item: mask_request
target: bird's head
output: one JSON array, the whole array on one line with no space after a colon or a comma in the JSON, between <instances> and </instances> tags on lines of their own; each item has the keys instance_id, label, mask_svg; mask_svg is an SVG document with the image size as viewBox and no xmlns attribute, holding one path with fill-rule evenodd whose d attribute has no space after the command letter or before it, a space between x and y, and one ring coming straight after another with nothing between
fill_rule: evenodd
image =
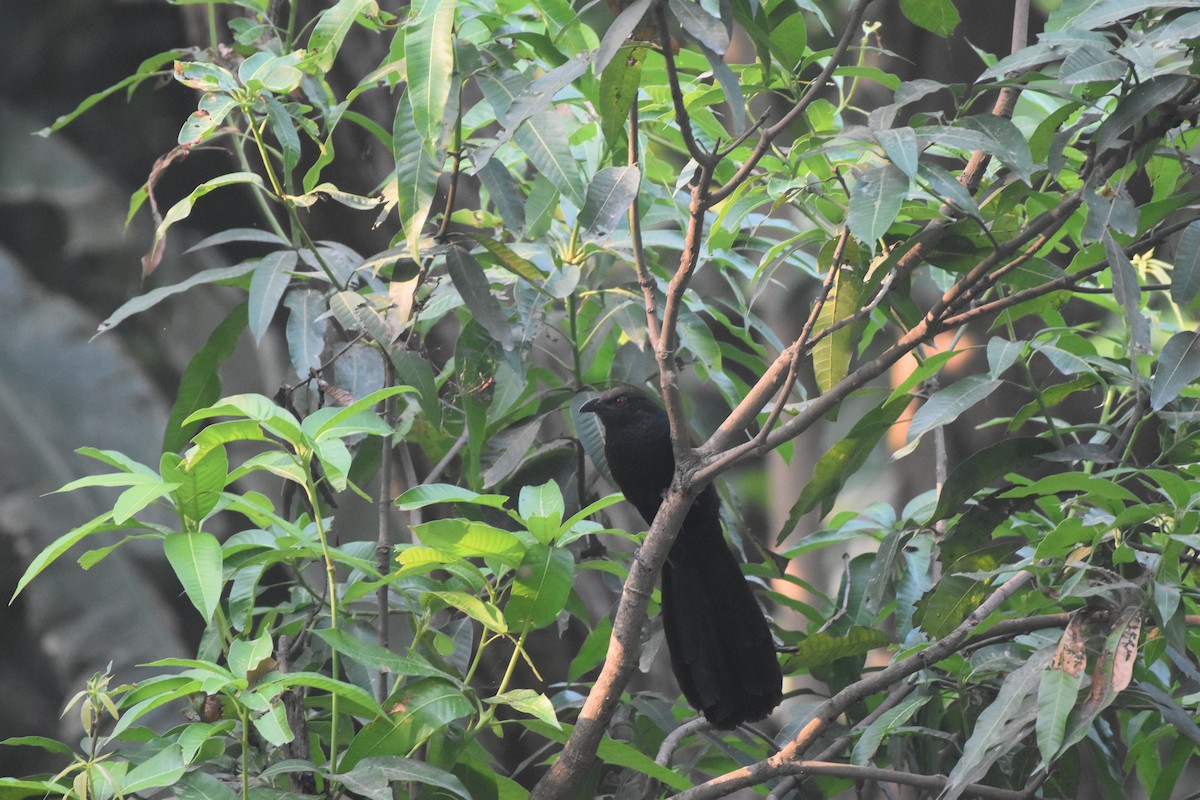
<instances>
[{"instance_id":1,"label":"bird's head","mask_svg":"<svg viewBox=\"0 0 1200 800\"><path fill-rule=\"evenodd\" d=\"M622 386L608 390L584 403L580 408L580 412L595 413L606 428L622 428L639 427L665 418L665 412L645 393L632 387Z\"/></svg>"}]
</instances>

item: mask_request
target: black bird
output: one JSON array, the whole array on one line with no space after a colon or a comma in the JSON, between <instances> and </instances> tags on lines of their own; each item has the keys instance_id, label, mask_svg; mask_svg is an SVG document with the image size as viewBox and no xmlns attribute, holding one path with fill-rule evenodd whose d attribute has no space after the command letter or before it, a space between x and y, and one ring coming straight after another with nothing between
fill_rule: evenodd
<instances>
[{"instance_id":1,"label":"black bird","mask_svg":"<svg viewBox=\"0 0 1200 800\"><path fill-rule=\"evenodd\" d=\"M684 521L662 570L662 614L665 634L674 674L686 699L717 728L728 729L766 717L782 699L782 676L768 624L722 534L719 497L711 483L695 500ZM650 525L675 474L668 416L644 392L628 387L617 387L585 402L579 410L596 414L605 428L605 452L613 480Z\"/></svg>"}]
</instances>

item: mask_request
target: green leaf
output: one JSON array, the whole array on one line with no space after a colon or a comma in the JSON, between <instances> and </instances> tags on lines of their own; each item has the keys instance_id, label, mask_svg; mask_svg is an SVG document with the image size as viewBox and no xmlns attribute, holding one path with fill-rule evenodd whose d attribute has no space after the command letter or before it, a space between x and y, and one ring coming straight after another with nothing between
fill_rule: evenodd
<instances>
[{"instance_id":1,"label":"green leaf","mask_svg":"<svg viewBox=\"0 0 1200 800\"><path fill-rule=\"evenodd\" d=\"M167 483L161 480L140 485L133 486L120 494L113 506L113 522L119 525L125 523L136 514L160 498L172 493L180 485L175 483Z\"/></svg>"},{"instance_id":2,"label":"green leaf","mask_svg":"<svg viewBox=\"0 0 1200 800\"><path fill-rule=\"evenodd\" d=\"M1038 456L1053 451L1054 445L1046 439L1027 437L1006 439L977 451L957 466L949 476L942 488L935 511L926 524L930 524L950 517L959 512L964 503L982 489L1010 472L1020 472Z\"/></svg>"},{"instance_id":3,"label":"green leaf","mask_svg":"<svg viewBox=\"0 0 1200 800\"><path fill-rule=\"evenodd\" d=\"M169 534L164 541L164 550L168 560L188 597L206 622L210 621L219 603L223 584L222 570L223 562L221 546L216 537L204 532Z\"/></svg>"},{"instance_id":4,"label":"green leaf","mask_svg":"<svg viewBox=\"0 0 1200 800\"><path fill-rule=\"evenodd\" d=\"M225 267L206 270L176 284L155 289L133 298L122 305L97 327L97 333L103 333L111 329L128 317L152 307L168 297L184 292L196 286L230 281L251 272L254 268L254 263L244 263L231 267Z\"/></svg>"},{"instance_id":5,"label":"green leaf","mask_svg":"<svg viewBox=\"0 0 1200 800\"><path fill-rule=\"evenodd\" d=\"M434 667L413 651L406 655L398 654L387 648L364 640L342 629L319 628L313 631L314 635L348 658L370 669L384 670L398 677L439 677L452 680L452 676L445 672Z\"/></svg>"},{"instance_id":6,"label":"green leaf","mask_svg":"<svg viewBox=\"0 0 1200 800\"><path fill-rule=\"evenodd\" d=\"M359 15L378 16L379 10L376 0L339 0L334 6L325 10L320 16L309 40L308 49L318 69L323 72L329 71L346 36Z\"/></svg>"},{"instance_id":7,"label":"green leaf","mask_svg":"<svg viewBox=\"0 0 1200 800\"><path fill-rule=\"evenodd\" d=\"M428 145L439 140L451 89L451 79L454 63L452 34L457 4L455 0L424 0L413 7L414 16L406 32L405 41L405 52L408 86L408 105L412 112L412 121L419 139ZM402 113L398 110L397 120Z\"/></svg>"},{"instance_id":8,"label":"green leaf","mask_svg":"<svg viewBox=\"0 0 1200 800\"><path fill-rule=\"evenodd\" d=\"M1079 693L1079 686L1084 675L1073 675L1065 670L1051 668L1042 673L1042 680L1038 687L1037 740L1038 750L1047 764L1052 763L1057 756L1067 728L1067 722Z\"/></svg>"},{"instance_id":9,"label":"green leaf","mask_svg":"<svg viewBox=\"0 0 1200 800\"><path fill-rule=\"evenodd\" d=\"M510 628L516 630L533 630L542 628L554 622L565 607L570 591L575 559L569 551L538 543L530 547L516 572L511 595L505 607L504 614Z\"/></svg>"},{"instance_id":10,"label":"green leaf","mask_svg":"<svg viewBox=\"0 0 1200 800\"><path fill-rule=\"evenodd\" d=\"M930 592L926 593L918 603L913 622L932 637L939 638L948 634L959 624L986 598L986 586L982 581L958 574L950 574L942 577Z\"/></svg>"},{"instance_id":11,"label":"green leaf","mask_svg":"<svg viewBox=\"0 0 1200 800\"><path fill-rule=\"evenodd\" d=\"M844 326L816 344L812 353L813 368L818 386L822 393L828 391L848 374L851 362L859 342L859 335L868 320L864 318L856 323ZM837 270L833 284L818 317L814 330L819 333L860 310L864 299L865 286L861 276L861 271L853 267L843 266Z\"/></svg>"},{"instance_id":12,"label":"green leaf","mask_svg":"<svg viewBox=\"0 0 1200 800\"><path fill-rule=\"evenodd\" d=\"M205 419L224 416L244 418L258 423L264 428L295 446L302 446L306 441L299 424L291 413L277 405L271 399L259 394L248 393L229 396L213 405L195 412L185 420L185 424Z\"/></svg>"},{"instance_id":13,"label":"green leaf","mask_svg":"<svg viewBox=\"0 0 1200 800\"><path fill-rule=\"evenodd\" d=\"M280 747L293 740L295 736L288 723L286 710L281 702L272 704L266 713L254 719L253 723L255 730L266 742L275 747Z\"/></svg>"},{"instance_id":14,"label":"green leaf","mask_svg":"<svg viewBox=\"0 0 1200 800\"><path fill-rule=\"evenodd\" d=\"M366 725L351 742L339 764L339 771L349 771L365 759L409 753L432 736L445 733L446 727L456 720L469 716L476 710L460 687L451 682L435 678L424 678L405 685L398 694L389 699L389 714Z\"/></svg>"},{"instance_id":15,"label":"green leaf","mask_svg":"<svg viewBox=\"0 0 1200 800\"><path fill-rule=\"evenodd\" d=\"M729 33L721 20L715 17L693 0L669 0L670 9L684 30L700 44L719 55L724 55L729 45Z\"/></svg>"},{"instance_id":16,"label":"green leaf","mask_svg":"<svg viewBox=\"0 0 1200 800\"><path fill-rule=\"evenodd\" d=\"M416 260L421 258L420 243L422 231L431 209L444 159L443 155L433 142L425 139L417 127L412 112L405 103L399 103L393 125L393 149L396 155L395 176L397 183L397 208L400 223L404 231L410 257Z\"/></svg>"},{"instance_id":17,"label":"green leaf","mask_svg":"<svg viewBox=\"0 0 1200 800\"><path fill-rule=\"evenodd\" d=\"M1038 714L1038 692L1042 677L1055 652L1051 645L1033 654L1026 663L1006 677L995 699L979 716L970 737L964 745L962 754L951 771L940 798L954 800L963 794L969 784L978 782L999 759L1022 745L1023 741L1031 731Z\"/></svg>"},{"instance_id":18,"label":"green leaf","mask_svg":"<svg viewBox=\"0 0 1200 800\"><path fill-rule=\"evenodd\" d=\"M266 661L272 658L273 652L272 640L270 634L264 634L251 640L241 638L234 640L230 646L227 661L230 671L238 679L248 679Z\"/></svg>"},{"instance_id":19,"label":"green leaf","mask_svg":"<svg viewBox=\"0 0 1200 800\"><path fill-rule=\"evenodd\" d=\"M877 629L854 625L849 628L845 634L836 634L821 630L808 636L798 644L796 652L787 658L784 669L790 673L796 670L807 670L828 664L845 657L862 655L872 650L892 645L892 641L888 634Z\"/></svg>"},{"instance_id":20,"label":"green leaf","mask_svg":"<svg viewBox=\"0 0 1200 800\"><path fill-rule=\"evenodd\" d=\"M585 231L600 236L615 229L638 195L641 176L637 167L627 166L623 167L605 167L594 175L587 188L585 203L579 214L578 223Z\"/></svg>"},{"instance_id":21,"label":"green leaf","mask_svg":"<svg viewBox=\"0 0 1200 800\"><path fill-rule=\"evenodd\" d=\"M226 94L206 93L199 101L197 111L192 113L181 128L177 138L177 144L189 146L196 144L214 132L237 106L237 100Z\"/></svg>"},{"instance_id":22,"label":"green leaf","mask_svg":"<svg viewBox=\"0 0 1200 800\"><path fill-rule=\"evenodd\" d=\"M1150 392L1150 404L1153 411L1159 411L1179 397L1180 393L1200 377L1200 332L1178 332L1171 337L1163 347L1157 361Z\"/></svg>"},{"instance_id":23,"label":"green leaf","mask_svg":"<svg viewBox=\"0 0 1200 800\"><path fill-rule=\"evenodd\" d=\"M425 484L410 488L396 498L395 503L401 510L412 510L438 503L467 503L488 507L502 509L509 499L506 495L494 494L481 494L462 487L449 484Z\"/></svg>"},{"instance_id":24,"label":"green leaf","mask_svg":"<svg viewBox=\"0 0 1200 800\"><path fill-rule=\"evenodd\" d=\"M608 148L615 153L621 152L627 140L627 129L629 113L636 99L641 80L642 68L648 49L644 44L631 43L622 47L619 57L612 60L600 75L599 102L597 110L601 119L601 130Z\"/></svg>"},{"instance_id":25,"label":"green leaf","mask_svg":"<svg viewBox=\"0 0 1200 800\"><path fill-rule=\"evenodd\" d=\"M893 398L869 411L860 418L851 429L820 458L813 469L813 477L803 490L789 516L796 519L820 505L822 516L826 514L837 494L851 476L857 473L874 448L912 401L906 394ZM785 526L785 534L790 534L792 526Z\"/></svg>"},{"instance_id":26,"label":"green leaf","mask_svg":"<svg viewBox=\"0 0 1200 800\"><path fill-rule=\"evenodd\" d=\"M216 64L200 61L175 61L173 69L174 78L179 82L191 88L209 92L231 92L238 88L237 81L231 72Z\"/></svg>"},{"instance_id":27,"label":"green leaf","mask_svg":"<svg viewBox=\"0 0 1200 800\"><path fill-rule=\"evenodd\" d=\"M495 559L508 566L517 567L524 557L525 546L514 533L478 521L459 519L439 519L413 526L413 532L424 545L436 548L461 558L488 558Z\"/></svg>"},{"instance_id":28,"label":"green leaf","mask_svg":"<svg viewBox=\"0 0 1200 800\"><path fill-rule=\"evenodd\" d=\"M255 266L250 285L248 301L248 324L256 342L260 342L274 317L280 302L292 278L292 272L296 269L297 253L293 250L284 250L271 253L261 259Z\"/></svg>"},{"instance_id":29,"label":"green leaf","mask_svg":"<svg viewBox=\"0 0 1200 800\"><path fill-rule=\"evenodd\" d=\"M179 800L237 800L238 797L226 783L206 772L194 771L185 774L175 785L173 791Z\"/></svg>"},{"instance_id":30,"label":"green leaf","mask_svg":"<svg viewBox=\"0 0 1200 800\"><path fill-rule=\"evenodd\" d=\"M927 138L942 146L967 152L982 151L1000 160L1025 182L1029 183L1033 166L1028 144L1022 133L1011 120L988 114L960 118L951 126L928 126L917 129L918 136Z\"/></svg>"},{"instance_id":31,"label":"green leaf","mask_svg":"<svg viewBox=\"0 0 1200 800\"><path fill-rule=\"evenodd\" d=\"M1149 323L1141 310L1141 289L1136 269L1122 247L1115 242L1110 233L1106 232L1103 237L1105 250L1109 260L1114 296L1121 305L1129 331L1131 346L1134 352L1151 353L1151 337Z\"/></svg>"},{"instance_id":32,"label":"green leaf","mask_svg":"<svg viewBox=\"0 0 1200 800\"><path fill-rule=\"evenodd\" d=\"M876 242L888 229L895 220L908 191L909 179L896 165L889 163L868 167L850 191L847 222L851 232L873 252Z\"/></svg>"},{"instance_id":33,"label":"green leaf","mask_svg":"<svg viewBox=\"0 0 1200 800\"><path fill-rule=\"evenodd\" d=\"M1104 119L1096 131L1094 138L1096 153L1100 154L1107 150L1120 145L1122 134L1134 126L1147 120L1160 108L1171 107L1176 101L1176 96L1192 84L1188 76L1176 74L1167 74L1155 76L1135 86Z\"/></svg>"},{"instance_id":34,"label":"green leaf","mask_svg":"<svg viewBox=\"0 0 1200 800\"><path fill-rule=\"evenodd\" d=\"M922 708L932 699L927 692L917 689L897 705L881 715L863 730L854 746L851 756L851 763L865 766L870 764L884 737L896 729L903 726Z\"/></svg>"},{"instance_id":35,"label":"green leaf","mask_svg":"<svg viewBox=\"0 0 1200 800\"><path fill-rule=\"evenodd\" d=\"M472 796L457 776L425 762L398 756L375 756L362 759L348 772L342 765L337 774L337 781L350 790L374 800L392 800L394 786L418 783L438 788L463 800L471 800ZM426 792L421 794L442 797L442 793Z\"/></svg>"},{"instance_id":36,"label":"green leaf","mask_svg":"<svg viewBox=\"0 0 1200 800\"><path fill-rule=\"evenodd\" d=\"M283 156L283 170L285 174L291 174L299 161L300 153L300 142L295 123L292 117L284 106L272 96L263 94L261 97L264 102L270 127L278 142Z\"/></svg>"},{"instance_id":37,"label":"green leaf","mask_svg":"<svg viewBox=\"0 0 1200 800\"><path fill-rule=\"evenodd\" d=\"M167 232L170 227L188 217L197 201L215 189L232 185L248 185L264 192L268 192L261 176L251 172L237 172L223 175L201 183L187 196L172 206L157 227L150 250L143 258L143 274L148 274L154 270L161 256ZM101 332L114 324L111 316L108 324L102 323L100 328ZM242 269L245 265L226 269L230 270ZM206 274L216 272L220 270L208 270Z\"/></svg>"},{"instance_id":38,"label":"green leaf","mask_svg":"<svg viewBox=\"0 0 1200 800\"><path fill-rule=\"evenodd\" d=\"M352 713L361 713L371 716L383 716L385 712L371 694L355 685L313 672L296 672L282 673L274 672L261 680L257 688L259 694L266 697L296 686L302 686L319 689L337 695L353 706Z\"/></svg>"},{"instance_id":39,"label":"green leaf","mask_svg":"<svg viewBox=\"0 0 1200 800\"><path fill-rule=\"evenodd\" d=\"M574 80L584 74L591 62L587 54L581 54L542 74L527 83L515 97L504 114L504 125L508 131L515 131L520 124L533 115L546 111L553 105L553 98Z\"/></svg>"},{"instance_id":40,"label":"green leaf","mask_svg":"<svg viewBox=\"0 0 1200 800\"><path fill-rule=\"evenodd\" d=\"M479 623L486 629L495 633L504 634L508 632L509 626L500 610L495 606L465 592L449 591L432 591L421 594L422 602L426 604L433 599L439 600L447 606L458 609L472 619Z\"/></svg>"},{"instance_id":41,"label":"green leaf","mask_svg":"<svg viewBox=\"0 0 1200 800\"><path fill-rule=\"evenodd\" d=\"M656 763L653 759L631 744L614 740L605 736L600 742L597 752L600 761L606 764L636 771L678 791L685 791L693 787L688 779L671 769ZM537 734L560 744L565 743L574 729L574 725L564 724L557 728L539 720L529 720L524 722L524 727Z\"/></svg>"},{"instance_id":42,"label":"green leaf","mask_svg":"<svg viewBox=\"0 0 1200 800\"><path fill-rule=\"evenodd\" d=\"M1004 382L978 375L973 375L962 379L938 391L925 402L913 416L909 429L905 452L926 433L938 427L951 423L963 413L992 394Z\"/></svg>"},{"instance_id":43,"label":"green leaf","mask_svg":"<svg viewBox=\"0 0 1200 800\"><path fill-rule=\"evenodd\" d=\"M101 515L55 539L51 544L39 551L26 569L16 586L10 599L10 604L32 580L77 543L92 534L113 530L117 527L110 524L112 512L107 511Z\"/></svg>"},{"instance_id":44,"label":"green leaf","mask_svg":"<svg viewBox=\"0 0 1200 800\"><path fill-rule=\"evenodd\" d=\"M208 406L217 401L221 392L220 366L231 357L235 350L242 331L247 323L247 304L241 303L213 330L204 346L197 351L184 370L164 433L162 446L163 452L176 453L182 450L200 427L198 423L184 426L183 421L198 409Z\"/></svg>"},{"instance_id":45,"label":"green leaf","mask_svg":"<svg viewBox=\"0 0 1200 800\"><path fill-rule=\"evenodd\" d=\"M496 341L506 350L512 350L515 344L511 328L498 300L492 293L490 284L482 268L473 256L461 248L451 247L446 254L447 268L455 286L474 319Z\"/></svg>"},{"instance_id":46,"label":"green leaf","mask_svg":"<svg viewBox=\"0 0 1200 800\"><path fill-rule=\"evenodd\" d=\"M585 197L577 163L571 152L566 124L560 115L551 111L544 111L530 118L514 132L513 139L542 175L579 209L585 205Z\"/></svg>"},{"instance_id":47,"label":"green leaf","mask_svg":"<svg viewBox=\"0 0 1200 800\"><path fill-rule=\"evenodd\" d=\"M102 100L115 93L128 88L130 93L139 85L147 79L161 77L167 73L162 68L185 54L185 50L169 50L155 55L141 62L135 73L108 87L87 97L69 113L58 117L50 126L39 130L34 134L46 138L52 133L64 127Z\"/></svg>"},{"instance_id":48,"label":"green leaf","mask_svg":"<svg viewBox=\"0 0 1200 800\"><path fill-rule=\"evenodd\" d=\"M900 5L901 11L912 23L941 37L947 37L952 34L961 20L952 0L901 0Z\"/></svg>"},{"instance_id":49,"label":"green leaf","mask_svg":"<svg viewBox=\"0 0 1200 800\"><path fill-rule=\"evenodd\" d=\"M883 148L888 159L910 179L916 179L918 168L918 146L915 133L911 127L900 127L875 131L875 138Z\"/></svg>"},{"instance_id":50,"label":"green leaf","mask_svg":"<svg viewBox=\"0 0 1200 800\"><path fill-rule=\"evenodd\" d=\"M375 391L343 408L337 409L335 413L321 423L311 434L313 441L332 437L343 438L354 433L365 432L360 424L351 424L365 412L370 412L375 406L391 397L416 392L413 387L405 385L395 385ZM372 413L372 417L379 421L378 417ZM391 428L385 426L385 430L390 432Z\"/></svg>"},{"instance_id":51,"label":"green leaf","mask_svg":"<svg viewBox=\"0 0 1200 800\"><path fill-rule=\"evenodd\" d=\"M485 699L484 702L495 705L505 705L519 712L527 714L555 727L561 729L561 725L557 718L553 704L545 695L529 689L515 689Z\"/></svg>"},{"instance_id":52,"label":"green leaf","mask_svg":"<svg viewBox=\"0 0 1200 800\"><path fill-rule=\"evenodd\" d=\"M609 27L596 51L593 63L595 73L600 74L606 70L614 56L641 22L651 4L651 0L634 0L625 7Z\"/></svg>"},{"instance_id":53,"label":"green leaf","mask_svg":"<svg viewBox=\"0 0 1200 800\"><path fill-rule=\"evenodd\" d=\"M171 786L182 777L186 770L181 747L177 744L169 744L155 755L133 768L126 774L121 786L122 792L129 795L160 787Z\"/></svg>"},{"instance_id":54,"label":"green leaf","mask_svg":"<svg viewBox=\"0 0 1200 800\"><path fill-rule=\"evenodd\" d=\"M1179 240L1175 255L1175 261L1172 273L1170 294L1173 301L1181 305L1189 305L1200 291L1200 219L1190 223L1184 230Z\"/></svg>"},{"instance_id":55,"label":"green leaf","mask_svg":"<svg viewBox=\"0 0 1200 800\"><path fill-rule=\"evenodd\" d=\"M298 376L307 377L323 363L322 354L325 347L325 335L329 321L321 316L329 309L323 292L309 289L293 289L286 294L283 303L289 312L285 328L289 357L293 368Z\"/></svg>"},{"instance_id":56,"label":"green leaf","mask_svg":"<svg viewBox=\"0 0 1200 800\"><path fill-rule=\"evenodd\" d=\"M485 248L498 264L542 291L547 276L533 263L519 256L504 244L482 234L470 233L469 237Z\"/></svg>"},{"instance_id":57,"label":"green leaf","mask_svg":"<svg viewBox=\"0 0 1200 800\"><path fill-rule=\"evenodd\" d=\"M561 490L555 481L551 480L538 486L527 485L521 488L518 503L518 513L526 520L530 531L539 542L546 544L552 541L559 532L564 506Z\"/></svg>"}]
</instances>

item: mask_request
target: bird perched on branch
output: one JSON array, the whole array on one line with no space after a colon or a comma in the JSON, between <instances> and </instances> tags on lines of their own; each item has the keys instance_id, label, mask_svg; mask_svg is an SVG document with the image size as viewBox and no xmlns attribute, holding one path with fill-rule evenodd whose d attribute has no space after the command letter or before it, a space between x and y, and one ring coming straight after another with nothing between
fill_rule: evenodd
<instances>
[{"instance_id":1,"label":"bird perched on branch","mask_svg":"<svg viewBox=\"0 0 1200 800\"><path fill-rule=\"evenodd\" d=\"M662 619L673 671L685 698L717 728L728 729L765 717L782 701L782 675L768 624L723 536L719 513L720 501L712 484L698 495L684 521L662 569ZM605 453L613 480L650 525L673 478L675 465L667 414L641 391L620 386L585 402L579 410L596 414L605 429Z\"/></svg>"}]
</instances>

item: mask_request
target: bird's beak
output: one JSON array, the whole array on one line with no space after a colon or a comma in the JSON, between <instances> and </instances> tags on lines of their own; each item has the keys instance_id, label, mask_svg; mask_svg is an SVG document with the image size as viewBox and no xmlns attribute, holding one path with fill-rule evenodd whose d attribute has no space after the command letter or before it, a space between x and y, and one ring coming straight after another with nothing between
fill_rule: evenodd
<instances>
[{"instance_id":1,"label":"bird's beak","mask_svg":"<svg viewBox=\"0 0 1200 800\"><path fill-rule=\"evenodd\" d=\"M599 413L602 407L601 399L597 397L587 401L579 407L579 412L590 413Z\"/></svg>"}]
</instances>

